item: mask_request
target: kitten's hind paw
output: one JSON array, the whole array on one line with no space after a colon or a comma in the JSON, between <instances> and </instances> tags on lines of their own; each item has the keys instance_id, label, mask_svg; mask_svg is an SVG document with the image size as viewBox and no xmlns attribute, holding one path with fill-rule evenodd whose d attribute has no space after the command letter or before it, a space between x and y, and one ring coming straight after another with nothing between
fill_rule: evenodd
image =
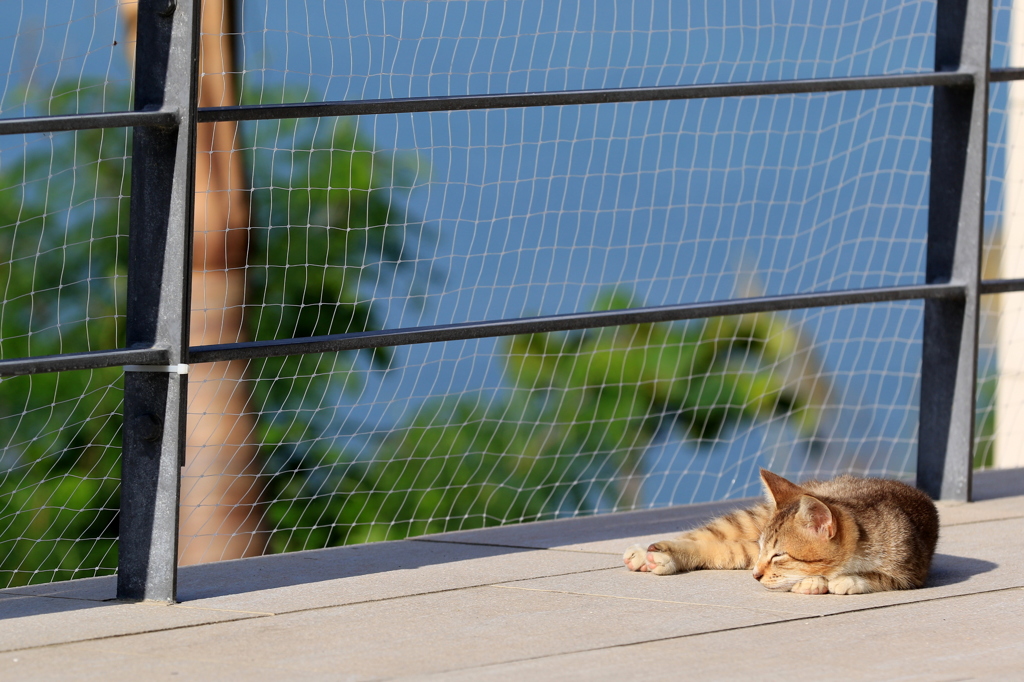
<instances>
[{"instance_id":1,"label":"kitten's hind paw","mask_svg":"<svg viewBox=\"0 0 1024 682\"><path fill-rule=\"evenodd\" d=\"M829 591L829 582L822 576L812 576L799 581L791 588L791 592L802 594L827 594Z\"/></svg>"},{"instance_id":2,"label":"kitten's hind paw","mask_svg":"<svg viewBox=\"0 0 1024 682\"><path fill-rule=\"evenodd\" d=\"M647 572L646 553L644 549L639 545L636 545L626 550L623 556L623 562L630 571L634 571Z\"/></svg>"},{"instance_id":3,"label":"kitten's hind paw","mask_svg":"<svg viewBox=\"0 0 1024 682\"><path fill-rule=\"evenodd\" d=\"M676 564L671 555L665 550L669 549L660 543L654 543L648 547L646 555L646 570L659 575L669 575L678 572Z\"/></svg>"}]
</instances>

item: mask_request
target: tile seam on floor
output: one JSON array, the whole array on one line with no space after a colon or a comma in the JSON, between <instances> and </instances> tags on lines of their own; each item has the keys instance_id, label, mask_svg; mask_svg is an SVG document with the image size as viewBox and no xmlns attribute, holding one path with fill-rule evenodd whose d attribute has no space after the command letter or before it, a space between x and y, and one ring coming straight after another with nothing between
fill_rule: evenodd
<instances>
[{"instance_id":1,"label":"tile seam on floor","mask_svg":"<svg viewBox=\"0 0 1024 682\"><path fill-rule=\"evenodd\" d=\"M205 611L246 614L257 616L273 616L280 614L277 612L255 611L221 608L198 606L194 606L181 603L167 605L172 608Z\"/></svg>"},{"instance_id":2,"label":"tile seam on floor","mask_svg":"<svg viewBox=\"0 0 1024 682\"><path fill-rule=\"evenodd\" d=\"M30 594L12 593L11 597L41 598L58 599L62 599L72 601L78 601L100 603L106 603L118 601L116 598L108 598L110 597L99 598L81 597L67 596L63 594Z\"/></svg>"},{"instance_id":3,"label":"tile seam on floor","mask_svg":"<svg viewBox=\"0 0 1024 682\"><path fill-rule=\"evenodd\" d=\"M826 618L924 603L1016 590L1024 590L1022 586L1016 586L955 595L951 595L911 602L902 602L898 604L890 604L828 614L802 615L794 614L794 617L781 619L770 623L760 623L710 630L703 632L669 636L618 644L610 644L603 646L527 657L494 663L483 664L461 668L454 668L430 674L430 677L439 677L456 672L487 669L533 661L540 661L570 655L574 655L655 643L756 628L769 627L822 618ZM386 679L398 679L396 676Z\"/></svg>"},{"instance_id":4,"label":"tile seam on floor","mask_svg":"<svg viewBox=\"0 0 1024 682\"><path fill-rule=\"evenodd\" d=\"M274 615L326 608L330 608L395 599L410 596L421 596L427 594L435 593L435 591L426 591L404 595L337 604L284 611L277 611L269 612L232 609L224 609L213 607L193 606L190 602L205 599L218 599L222 597L202 597L186 602L178 602L170 606L254 614L261 615ZM100 604L123 603L127 604L140 603L132 601L121 601L114 598L88 598L57 595L12 594L3 598L21 599L28 598L63 599L69 601L79 601ZM514 582L572 575L607 570L617 570L619 566L602 567L532 576L521 578L511 578L500 582ZM483 582L477 584L454 588L448 588L436 591L437 593L488 586L495 583ZM295 587L300 585L292 585L286 587Z\"/></svg>"},{"instance_id":5,"label":"tile seam on floor","mask_svg":"<svg viewBox=\"0 0 1024 682\"><path fill-rule=\"evenodd\" d=\"M958 522L945 523L940 526L940 533L942 528L946 528L957 527L967 525L974 525L984 523L993 523L1002 521L1017 520L1024 518L1024 514L1013 516L1003 517L992 519L981 519Z\"/></svg>"},{"instance_id":6,"label":"tile seam on floor","mask_svg":"<svg viewBox=\"0 0 1024 682\"><path fill-rule=\"evenodd\" d=\"M489 542L479 542L460 540L456 540L425 538L410 539L415 542L426 542L436 544L454 544L466 546L483 547L490 547L516 549L531 551L554 551L574 553L592 554L606 556L618 556L618 552L577 549L570 549L566 546L548 547L533 546L506 544Z\"/></svg>"},{"instance_id":7,"label":"tile seam on floor","mask_svg":"<svg viewBox=\"0 0 1024 682\"><path fill-rule=\"evenodd\" d=\"M268 613L273 616L278 616L337 608L341 608L402 599L428 596L429 595L484 588L492 586L498 583L485 582L477 584L426 591L334 604L329 604L269 612L251 612L255 613ZM510 579L500 582L507 583L561 577L608 570L617 570L617 567L608 567L582 570L569 572ZM195 606L193 608L213 610L213 607ZM249 612L239 611L243 613ZM207 598L212 599L217 597Z\"/></svg>"},{"instance_id":8,"label":"tile seam on floor","mask_svg":"<svg viewBox=\"0 0 1024 682\"><path fill-rule=\"evenodd\" d=\"M562 590L520 587L511 585L497 584L488 586L493 588L535 592L539 592L589 597L614 599L630 601L646 602L704 607L733 609L737 610L801 616L817 615L799 611L788 611L756 607L740 606L660 599L632 597L583 592L571 590Z\"/></svg>"},{"instance_id":9,"label":"tile seam on floor","mask_svg":"<svg viewBox=\"0 0 1024 682\"><path fill-rule=\"evenodd\" d=\"M210 626L260 618L265 618L300 613L368 604L458 591L491 587L495 583L484 583L476 585L472 585L418 593L399 595L361 601L271 612L255 612L176 604L170 606L174 608L189 608L197 610L219 611L242 614L244 616L235 619L192 624L134 632L79 639L11 649L0 649L0 653L6 653L72 644L90 641L96 641L176 630L193 627ZM616 570L612 568L590 569L565 573L517 579L504 582L517 582L521 580L534 580L544 578L560 577L604 570Z\"/></svg>"},{"instance_id":10,"label":"tile seam on floor","mask_svg":"<svg viewBox=\"0 0 1024 682\"><path fill-rule=\"evenodd\" d=\"M419 537L421 538L412 538L408 540L411 542L423 542L435 544L453 544L465 546L484 547L492 547L513 549L539 551L546 550L549 548L531 546L486 542L477 542L461 540L452 540L436 538Z\"/></svg>"},{"instance_id":11,"label":"tile seam on floor","mask_svg":"<svg viewBox=\"0 0 1024 682\"><path fill-rule=\"evenodd\" d=\"M21 651L28 651L77 644L102 641L134 636L160 633L206 626L223 624L271 617L276 614L268 615L243 615L233 619L199 623L186 624L162 628L148 629L127 633L121 633L76 639L65 641L34 645L8 649L0 649L0 654L9 654Z\"/></svg>"},{"instance_id":12,"label":"tile seam on floor","mask_svg":"<svg viewBox=\"0 0 1024 682\"><path fill-rule=\"evenodd\" d=\"M491 584L490 587L528 591L532 591L616 599L667 603L685 605L741 609L802 616L827 616L921 603L925 603L940 600L1001 591L1024 590L1024 584L1008 586L975 592L928 597L890 604L863 607L826 614L803 611L797 611L765 608L750 606L735 606L702 602L693 602L631 597L583 592L574 590L559 590L555 589L522 587L505 583ZM938 587L932 588L925 587L918 590L903 590L894 592L904 594L919 594L924 589L937 589ZM831 598L857 598L861 595L827 595ZM541 580L545 578L537 578L510 582L522 582L526 580Z\"/></svg>"},{"instance_id":13,"label":"tile seam on floor","mask_svg":"<svg viewBox=\"0 0 1024 682\"><path fill-rule=\"evenodd\" d=\"M619 648L738 630L769 626L820 618L825 618L952 599L1024 589L1021 585L956 595L948 595L916 601L881 605L827 614L807 614L783 612L773 612L785 617L770 623L762 623L710 630L704 632L684 634L599 647L524 658L465 668L450 669L439 674L517 663L615 648ZM246 614L234 619L202 623L197 623L126 633L122 633L8 649L0 649L0 653L6 654L77 644L209 626L214 626L296 613L400 599L439 593L499 586L495 584L485 584L410 595L405 595L345 604L317 607L260 615L266 612L233 612Z\"/></svg>"}]
</instances>

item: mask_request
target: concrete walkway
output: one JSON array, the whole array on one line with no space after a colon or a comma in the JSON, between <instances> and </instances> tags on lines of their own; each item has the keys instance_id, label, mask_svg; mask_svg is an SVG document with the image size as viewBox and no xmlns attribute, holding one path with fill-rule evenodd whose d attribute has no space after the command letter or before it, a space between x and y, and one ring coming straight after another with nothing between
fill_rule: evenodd
<instances>
[{"instance_id":1,"label":"concrete walkway","mask_svg":"<svg viewBox=\"0 0 1024 682\"><path fill-rule=\"evenodd\" d=\"M917 591L850 596L809 596L768 592L742 571L705 571L666 577L627 572L619 558L627 545L664 538L738 504L722 503L448 534L413 540L298 553L183 568L177 606L113 602L114 578L100 578L0 591L0 680L304 679L381 679L406 676L449 680L514 679L926 679L1024 679L1024 470L979 475L976 487L980 503L941 506L943 530L929 585Z\"/></svg>"}]
</instances>

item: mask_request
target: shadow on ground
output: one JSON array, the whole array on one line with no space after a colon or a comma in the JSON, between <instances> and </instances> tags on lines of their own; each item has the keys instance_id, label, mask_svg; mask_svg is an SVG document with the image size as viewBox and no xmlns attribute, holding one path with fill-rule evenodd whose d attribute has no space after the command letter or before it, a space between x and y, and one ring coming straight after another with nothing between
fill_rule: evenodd
<instances>
[{"instance_id":1,"label":"shadow on ground","mask_svg":"<svg viewBox=\"0 0 1024 682\"><path fill-rule=\"evenodd\" d=\"M187 566L179 569L177 598L182 602L296 586L367 575L409 571L427 567L532 551L524 548L401 540L349 546ZM0 620L22 616L30 601L37 602L31 615L61 612L76 608L92 608L99 603L116 601L116 575L103 577L17 588L0 591Z\"/></svg>"},{"instance_id":2,"label":"shadow on ground","mask_svg":"<svg viewBox=\"0 0 1024 682\"><path fill-rule=\"evenodd\" d=\"M936 587L964 582L977 575L991 571L998 568L998 564L984 560L945 554L935 554L926 587Z\"/></svg>"}]
</instances>

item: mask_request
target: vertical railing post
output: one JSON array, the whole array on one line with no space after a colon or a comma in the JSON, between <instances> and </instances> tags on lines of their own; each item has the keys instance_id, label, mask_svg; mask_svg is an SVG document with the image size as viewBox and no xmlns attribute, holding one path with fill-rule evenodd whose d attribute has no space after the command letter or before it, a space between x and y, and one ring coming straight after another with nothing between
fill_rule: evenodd
<instances>
[{"instance_id":1,"label":"vertical railing post","mask_svg":"<svg viewBox=\"0 0 1024 682\"><path fill-rule=\"evenodd\" d=\"M135 128L133 142L126 336L127 346L155 346L167 349L169 366L126 367L119 542L118 599L175 601L180 470L184 449L188 348L189 294L193 208L195 125L198 52L198 4L190 0L139 0L135 68L135 109L176 110L180 121L175 128Z\"/></svg>"},{"instance_id":2,"label":"vertical railing post","mask_svg":"<svg viewBox=\"0 0 1024 682\"><path fill-rule=\"evenodd\" d=\"M990 0L938 0L935 55L936 71L963 70L975 75L970 87L936 87L934 94L926 279L927 283L954 282L966 287L963 300L931 300L925 301L917 482L919 487L936 499L970 500L971 492L978 334L978 304L983 221L990 39Z\"/></svg>"}]
</instances>

